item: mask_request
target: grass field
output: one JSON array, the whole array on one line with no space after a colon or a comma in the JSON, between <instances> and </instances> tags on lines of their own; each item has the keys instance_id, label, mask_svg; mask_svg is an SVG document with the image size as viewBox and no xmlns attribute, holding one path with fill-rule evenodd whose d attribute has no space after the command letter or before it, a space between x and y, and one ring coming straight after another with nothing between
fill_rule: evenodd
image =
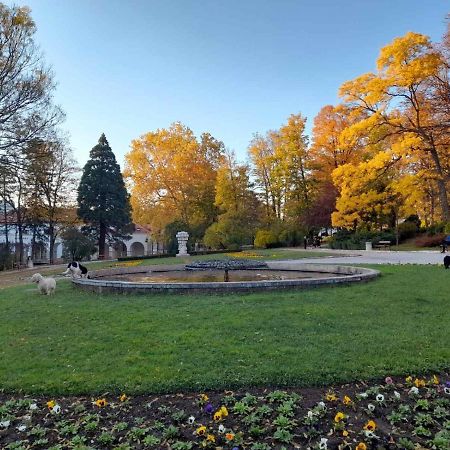
<instances>
[{"instance_id":1,"label":"grass field","mask_svg":"<svg viewBox=\"0 0 450 450\"><path fill-rule=\"evenodd\" d=\"M7 288L0 291L0 386L7 392L17 391L61 394L124 391L131 393L230 388L235 386L282 385L314 385L449 368L450 362L449 332L450 314L448 298L449 273L438 266L377 266L382 272L382 278L366 284L301 291L219 296L204 295L188 296L102 296L78 291L66 280L58 281L57 295L50 297L40 296L32 285Z\"/></svg>"}]
</instances>

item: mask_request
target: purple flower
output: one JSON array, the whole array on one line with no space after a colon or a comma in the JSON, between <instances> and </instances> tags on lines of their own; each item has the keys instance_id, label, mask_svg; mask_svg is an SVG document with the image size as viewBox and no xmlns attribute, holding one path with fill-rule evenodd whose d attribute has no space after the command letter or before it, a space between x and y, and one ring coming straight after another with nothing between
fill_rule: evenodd
<instances>
[{"instance_id":1,"label":"purple flower","mask_svg":"<svg viewBox=\"0 0 450 450\"><path fill-rule=\"evenodd\" d=\"M445 386L450 388L450 381L446 381Z\"/></svg>"},{"instance_id":2,"label":"purple flower","mask_svg":"<svg viewBox=\"0 0 450 450\"><path fill-rule=\"evenodd\" d=\"M211 414L213 411L213 407L211 403L209 403L204 406L204 411L209 414Z\"/></svg>"},{"instance_id":3,"label":"purple flower","mask_svg":"<svg viewBox=\"0 0 450 450\"><path fill-rule=\"evenodd\" d=\"M389 385L392 385L393 383L393 382L392 378L388 376L388 377L385 378L385 383Z\"/></svg>"}]
</instances>

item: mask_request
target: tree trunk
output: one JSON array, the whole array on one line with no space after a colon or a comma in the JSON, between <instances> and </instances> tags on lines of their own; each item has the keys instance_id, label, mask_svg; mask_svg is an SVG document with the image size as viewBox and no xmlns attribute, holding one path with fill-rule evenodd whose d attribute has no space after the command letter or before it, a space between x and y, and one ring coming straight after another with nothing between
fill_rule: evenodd
<instances>
[{"instance_id":1,"label":"tree trunk","mask_svg":"<svg viewBox=\"0 0 450 450\"><path fill-rule=\"evenodd\" d=\"M101 222L100 224L99 243L99 259L101 259L101 260L105 258L105 250L106 232L106 228L105 224Z\"/></svg>"},{"instance_id":2,"label":"tree trunk","mask_svg":"<svg viewBox=\"0 0 450 450\"><path fill-rule=\"evenodd\" d=\"M447 189L445 181L445 178L440 161L439 156L434 146L430 151L435 167L438 177L436 181L438 186L440 205L441 203L441 215L442 221L446 222L450 222L450 208L447 193Z\"/></svg>"},{"instance_id":3,"label":"tree trunk","mask_svg":"<svg viewBox=\"0 0 450 450\"><path fill-rule=\"evenodd\" d=\"M54 227L53 223L50 223L49 226L49 245L50 243L49 250L49 260L50 264L53 264L54 262L54 244L55 240L54 235Z\"/></svg>"}]
</instances>

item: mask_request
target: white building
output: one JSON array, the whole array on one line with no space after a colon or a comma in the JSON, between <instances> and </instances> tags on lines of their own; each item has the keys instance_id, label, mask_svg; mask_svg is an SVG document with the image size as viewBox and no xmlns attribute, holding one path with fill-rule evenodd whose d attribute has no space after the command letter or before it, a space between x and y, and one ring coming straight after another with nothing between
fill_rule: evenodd
<instances>
[{"instance_id":1,"label":"white building","mask_svg":"<svg viewBox=\"0 0 450 450\"><path fill-rule=\"evenodd\" d=\"M125 240L118 244L108 247L105 257L113 259L124 256L142 256L163 253L164 249L162 244L151 239L151 231L148 227L141 225L135 225L135 229L129 240ZM29 257L38 263L49 262L49 245L48 240L43 240L35 237L34 242L34 249L32 249L33 239L33 233L29 228L25 228L22 236L24 248L23 254L25 262ZM5 218L4 207L0 202L0 244L6 243L6 230L8 235L8 241L11 247L16 254L20 251L18 230L16 217L11 208L7 208L7 213ZM63 245L61 240L58 236L55 241L54 252L54 260L62 263ZM96 259L97 255L93 255L93 259Z\"/></svg>"}]
</instances>

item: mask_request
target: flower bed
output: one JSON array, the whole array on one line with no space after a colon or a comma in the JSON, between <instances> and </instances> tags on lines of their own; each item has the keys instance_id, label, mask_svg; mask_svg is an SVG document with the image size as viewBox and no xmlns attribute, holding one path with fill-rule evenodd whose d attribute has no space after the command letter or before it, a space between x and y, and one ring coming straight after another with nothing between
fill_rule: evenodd
<instances>
[{"instance_id":1,"label":"flower bed","mask_svg":"<svg viewBox=\"0 0 450 450\"><path fill-rule=\"evenodd\" d=\"M204 448L239 450L244 449L258 450L303 448L308 449L433 449L444 450L450 448L450 382L447 374L424 378L408 377L404 379L386 378L381 384L363 383L347 384L328 389L253 390L249 392L232 392L129 397L125 394L117 396L107 394L97 398L80 397L46 398L6 395L0 396L0 448L5 449L121 449L166 448L176 450Z\"/></svg>"}]
</instances>

